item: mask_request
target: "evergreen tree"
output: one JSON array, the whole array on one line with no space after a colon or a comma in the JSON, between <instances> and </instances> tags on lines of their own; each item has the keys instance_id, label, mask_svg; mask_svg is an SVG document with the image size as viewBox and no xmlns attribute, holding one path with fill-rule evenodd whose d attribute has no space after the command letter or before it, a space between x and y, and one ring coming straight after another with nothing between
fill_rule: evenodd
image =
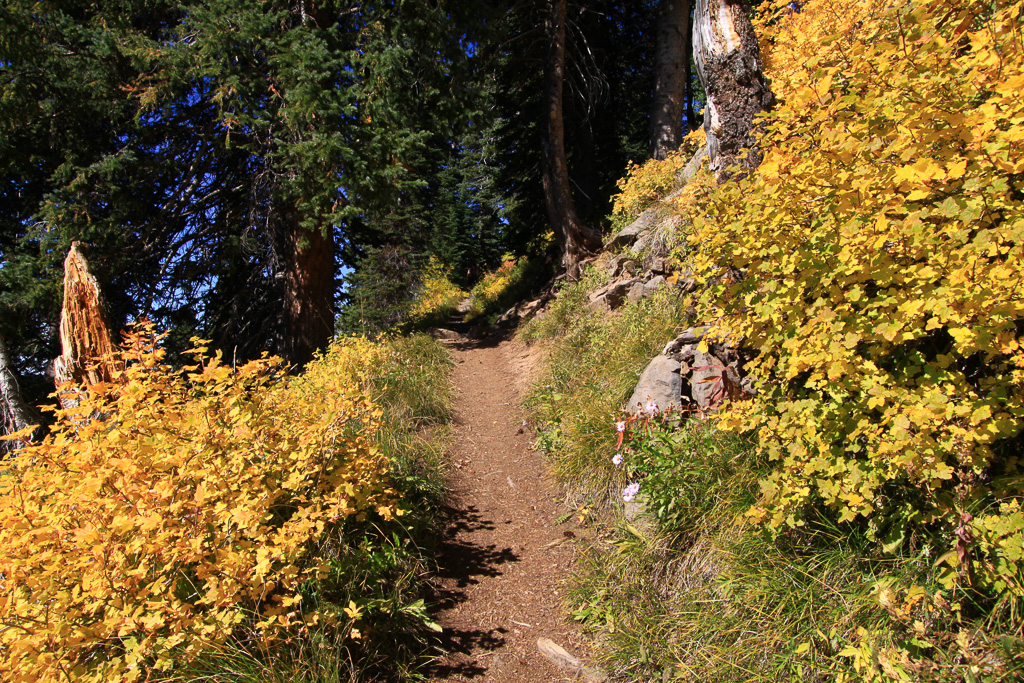
<instances>
[{"instance_id":1,"label":"evergreen tree","mask_svg":"<svg viewBox=\"0 0 1024 683\"><path fill-rule=\"evenodd\" d=\"M593 226L600 226L610 211L610 198L628 160L643 160L649 151L647 122L654 85L653 74L654 31L657 8L655 2L618 3L607 0L566 3L563 122L570 191L580 219ZM526 3L510 3L501 25L502 36L494 42L491 66L501 87L495 100L502 117L498 131L500 160L495 180L505 195L503 215L520 248L530 243L530 237L550 226L542 183L542 138L546 118L542 96L545 59L550 42L543 29L547 4L538 0Z\"/></svg>"},{"instance_id":2,"label":"evergreen tree","mask_svg":"<svg viewBox=\"0 0 1024 683\"><path fill-rule=\"evenodd\" d=\"M146 314L182 340L197 332L244 358L271 349L300 364L332 334L337 265L357 260L361 245L384 242L386 234L412 234L423 221L399 222L395 216L412 216L436 162L422 162L431 136L448 137L462 104L449 89L465 56L459 32L442 8L428 2L305 3L208 0L42 4L18 0L5 4L0 39L3 172L7 197L0 227L0 300L10 312L0 323L21 367L41 368L53 356L60 260L73 239L91 244L95 269L107 289L115 325Z\"/></svg>"}]
</instances>

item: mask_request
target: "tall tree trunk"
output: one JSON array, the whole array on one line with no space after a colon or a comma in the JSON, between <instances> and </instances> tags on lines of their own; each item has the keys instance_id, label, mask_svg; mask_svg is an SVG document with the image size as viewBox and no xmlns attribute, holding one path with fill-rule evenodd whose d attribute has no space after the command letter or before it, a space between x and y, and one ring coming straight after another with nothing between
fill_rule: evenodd
<instances>
[{"instance_id":1,"label":"tall tree trunk","mask_svg":"<svg viewBox=\"0 0 1024 683\"><path fill-rule=\"evenodd\" d=\"M10 420L10 432L19 431L32 426L42 425L42 420L38 412L23 400L20 390L4 340L0 336L0 400L4 403L2 412L4 417ZM0 431L7 432L7 424L0 425ZM38 428L32 435L38 435ZM0 443L0 453L4 450ZM16 448L20 444L14 444Z\"/></svg>"},{"instance_id":2,"label":"tall tree trunk","mask_svg":"<svg viewBox=\"0 0 1024 683\"><path fill-rule=\"evenodd\" d=\"M590 252L601 247L600 234L582 222L577 213L572 196L566 157L563 110L563 91L566 35L566 0L549 0L546 26L548 50L545 68L545 134L542 142L543 160L543 184L549 218L562 251L562 264L570 278L578 277L581 262Z\"/></svg>"},{"instance_id":3,"label":"tall tree trunk","mask_svg":"<svg viewBox=\"0 0 1024 683\"><path fill-rule=\"evenodd\" d=\"M310 361L316 351L324 348L329 344L334 332L334 249L333 238L317 230L309 231L296 225L290 235L285 273L285 321L287 336L284 355L289 362L301 368Z\"/></svg>"},{"instance_id":4,"label":"tall tree trunk","mask_svg":"<svg viewBox=\"0 0 1024 683\"><path fill-rule=\"evenodd\" d=\"M682 124L689 73L690 57L687 47L687 37L690 33L690 0L662 0L657 29L657 47L655 61L655 89L650 118L649 152L652 159L663 159L680 146L682 139Z\"/></svg>"},{"instance_id":5,"label":"tall tree trunk","mask_svg":"<svg viewBox=\"0 0 1024 683\"><path fill-rule=\"evenodd\" d=\"M750 18L750 9L745 0L695 0L693 35L695 61L707 98L705 119L710 167L720 183L731 177L730 167L739 166L741 176L758 166L764 154L757 150L752 132L754 116L772 106L774 98L762 73L762 65L757 41ZM743 150L749 150L742 159Z\"/></svg>"},{"instance_id":6,"label":"tall tree trunk","mask_svg":"<svg viewBox=\"0 0 1024 683\"><path fill-rule=\"evenodd\" d=\"M686 132L695 131L701 124L694 110L694 93L692 68L693 46L693 31L691 26L693 5L693 0L687 0L687 25L684 37L684 64L685 92Z\"/></svg>"},{"instance_id":7,"label":"tall tree trunk","mask_svg":"<svg viewBox=\"0 0 1024 683\"><path fill-rule=\"evenodd\" d=\"M99 284L91 272L82 247L79 243L74 242L64 262L64 292L59 331L63 353L54 362L55 379L58 386L67 382L83 383L87 385L122 382L123 366L116 356L118 350L113 341ZM62 399L62 403L74 402L74 398Z\"/></svg>"}]
</instances>

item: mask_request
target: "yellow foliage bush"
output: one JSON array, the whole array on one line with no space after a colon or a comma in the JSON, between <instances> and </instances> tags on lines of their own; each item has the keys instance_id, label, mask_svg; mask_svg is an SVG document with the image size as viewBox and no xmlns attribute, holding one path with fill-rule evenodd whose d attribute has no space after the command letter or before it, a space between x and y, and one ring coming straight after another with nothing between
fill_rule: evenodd
<instances>
[{"instance_id":1,"label":"yellow foliage bush","mask_svg":"<svg viewBox=\"0 0 1024 683\"><path fill-rule=\"evenodd\" d=\"M626 175L617 182L620 192L612 197L613 205L613 216L623 222L627 222L633 219L667 194L678 185L678 178L683 169L696 150L706 145L706 137L703 127L686 135L679 149L671 153L663 160L651 159L642 164L631 162L627 165Z\"/></svg>"},{"instance_id":2,"label":"yellow foliage bush","mask_svg":"<svg viewBox=\"0 0 1024 683\"><path fill-rule=\"evenodd\" d=\"M1017 501L1022 494L1019 437L1024 422L1024 100L1024 41L1020 25L1024 3L926 2L906 3L883 0L811 0L794 12L789 2L778 0L760 24L772 87L782 104L766 118L761 144L767 155L758 171L748 179L719 188L701 211L694 211L691 247L708 282L718 282L705 304L720 336L739 338L759 352L750 369L761 383L755 400L732 405L723 418L723 426L756 431L764 453L778 465L762 484L763 499L750 516L779 525L800 526L808 504L824 503L842 521L863 520L891 552L920 529L936 534L946 545L947 585L964 581L1024 600L1024 526Z\"/></svg>"},{"instance_id":3,"label":"yellow foliage bush","mask_svg":"<svg viewBox=\"0 0 1024 683\"><path fill-rule=\"evenodd\" d=\"M456 311L461 300L466 297L466 293L450 281L450 268L445 267L436 256L431 256L422 276L420 286L408 314L408 319L414 324L430 320L442 320L451 315Z\"/></svg>"},{"instance_id":4,"label":"yellow foliage bush","mask_svg":"<svg viewBox=\"0 0 1024 683\"><path fill-rule=\"evenodd\" d=\"M196 364L182 373L167 366L151 332L138 331L128 336L124 386L90 386L79 406L57 412L57 423L43 442L21 449L5 464L0 505L0 675L8 681L133 681L220 644L243 627L264 646L295 631L335 619L303 605L298 587L328 570L311 548L324 532L368 514L389 518L397 513L395 496L383 479L386 469L371 442L380 414L350 374L316 360L303 378L287 379L277 359L256 360L235 369L195 348ZM365 350L352 346L335 354L357 355Z\"/></svg>"},{"instance_id":5,"label":"yellow foliage bush","mask_svg":"<svg viewBox=\"0 0 1024 683\"><path fill-rule=\"evenodd\" d=\"M529 263L526 258L516 258L510 255L505 255L501 265L493 271L486 273L470 292L470 309L466 316L467 320L479 317L500 302L508 304L504 299L508 299L510 293L514 294L516 286L520 284L526 273Z\"/></svg>"}]
</instances>

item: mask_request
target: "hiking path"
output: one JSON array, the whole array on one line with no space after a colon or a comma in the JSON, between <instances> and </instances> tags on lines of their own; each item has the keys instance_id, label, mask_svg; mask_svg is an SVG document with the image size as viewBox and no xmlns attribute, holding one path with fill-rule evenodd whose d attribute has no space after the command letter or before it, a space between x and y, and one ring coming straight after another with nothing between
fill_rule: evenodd
<instances>
[{"instance_id":1,"label":"hiking path","mask_svg":"<svg viewBox=\"0 0 1024 683\"><path fill-rule=\"evenodd\" d=\"M557 522L566 511L549 477L542 454L532 449L532 431L526 424L519 393L529 363L525 352L512 342L488 338L453 344L454 380L457 394L454 441L450 454L452 497L436 583L437 622L444 628L442 643L447 655L435 662L430 680L437 683L475 682L544 683L592 679L592 674L574 668L572 660L584 653L582 633L566 618L562 598L574 559L574 524ZM537 640L546 638L571 653L567 660L558 653L543 654Z\"/></svg>"}]
</instances>

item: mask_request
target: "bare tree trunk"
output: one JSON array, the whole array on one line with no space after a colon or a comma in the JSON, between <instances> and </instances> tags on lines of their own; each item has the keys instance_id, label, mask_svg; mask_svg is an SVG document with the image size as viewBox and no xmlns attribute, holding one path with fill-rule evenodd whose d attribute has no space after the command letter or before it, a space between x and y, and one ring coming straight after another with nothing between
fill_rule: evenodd
<instances>
[{"instance_id":1,"label":"bare tree trunk","mask_svg":"<svg viewBox=\"0 0 1024 683\"><path fill-rule=\"evenodd\" d=\"M763 155L756 147L752 133L754 116L772 106L774 98L763 75L758 45L745 0L695 0L693 35L695 61L707 98L704 124L707 135L710 168L720 183L731 177L730 167L740 166L742 176L759 165ZM743 150L749 150L745 158L741 158Z\"/></svg>"},{"instance_id":2,"label":"bare tree trunk","mask_svg":"<svg viewBox=\"0 0 1024 683\"><path fill-rule=\"evenodd\" d=\"M93 385L101 382L121 384L123 367L116 355L118 349L113 342L98 282L91 272L80 243L74 242L64 262L64 297L59 330L63 354L54 361L55 378L59 390L61 383L72 382ZM61 397L61 402L67 407L78 399Z\"/></svg>"},{"instance_id":3,"label":"bare tree trunk","mask_svg":"<svg viewBox=\"0 0 1024 683\"><path fill-rule=\"evenodd\" d=\"M18 383L16 379L4 340L0 336L0 399L3 403L2 410L4 422L0 427L5 434L11 433L42 424L42 419L38 412L23 400ZM40 430L36 429L31 438L38 436ZM15 449L22 444L14 442ZM0 444L0 452L4 451L3 444Z\"/></svg>"},{"instance_id":4,"label":"bare tree trunk","mask_svg":"<svg viewBox=\"0 0 1024 683\"><path fill-rule=\"evenodd\" d=\"M692 66L691 62L693 55L693 31L691 26L693 5L693 0L687 0L687 25L684 37L684 63L686 126L686 132L694 131L701 125L694 110L694 94Z\"/></svg>"},{"instance_id":5,"label":"bare tree trunk","mask_svg":"<svg viewBox=\"0 0 1024 683\"><path fill-rule=\"evenodd\" d=\"M572 196L565 149L563 106L563 91L566 35L565 25L566 15L566 0L549 0L549 11L546 23L548 50L545 68L545 135L542 143L543 159L543 184L549 218L562 251L562 264L570 278L578 277L581 262L587 255L601 246L600 234L585 224L578 216Z\"/></svg>"},{"instance_id":6,"label":"bare tree trunk","mask_svg":"<svg viewBox=\"0 0 1024 683\"><path fill-rule=\"evenodd\" d=\"M318 230L309 231L296 226L290 238L289 251L285 274L285 319L288 338L285 343L286 359L300 368L313 359L315 351L325 348L331 341L334 330L334 250L333 239Z\"/></svg>"},{"instance_id":7,"label":"bare tree trunk","mask_svg":"<svg viewBox=\"0 0 1024 683\"><path fill-rule=\"evenodd\" d=\"M657 47L655 61L655 90L650 119L649 152L652 159L663 159L680 146L683 134L682 125L689 74L690 56L687 47L690 30L690 0L662 0L657 29Z\"/></svg>"}]
</instances>

